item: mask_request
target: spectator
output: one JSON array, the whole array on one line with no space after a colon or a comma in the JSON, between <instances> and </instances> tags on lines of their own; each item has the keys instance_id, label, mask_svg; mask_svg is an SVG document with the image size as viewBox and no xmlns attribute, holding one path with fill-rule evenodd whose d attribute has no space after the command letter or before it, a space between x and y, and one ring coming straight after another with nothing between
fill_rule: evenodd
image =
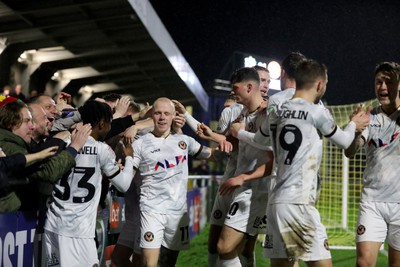
<instances>
[{"instance_id":1,"label":"spectator","mask_svg":"<svg viewBox=\"0 0 400 267\"><path fill-rule=\"evenodd\" d=\"M28 187L22 186L13 186L10 190L15 193L13 198L8 200L15 203L21 200L21 209L36 209L38 203L31 197L37 189L33 185L37 181L42 181L53 182L57 180L70 170L75 164L74 157L81 148L87 138L83 132L79 133L73 132L71 144L67 149L43 162L39 162L27 168L13 172L13 179L19 181L27 179L32 184ZM14 101L6 104L0 107L0 144L6 155L21 154L27 154L31 152L29 146L34 128L31 114L25 104L18 101ZM5 99L0 105L4 102L9 100Z\"/></svg>"},{"instance_id":2,"label":"spectator","mask_svg":"<svg viewBox=\"0 0 400 267\"><path fill-rule=\"evenodd\" d=\"M37 153L22 155L24 154L15 154L7 157L0 147L0 212L9 212L18 210L21 203L17 197L16 197L15 193L11 191L11 186L10 181L12 183L9 178L9 173L20 170L33 163L44 159L55 154L57 151L57 147L51 147ZM15 199L15 201L9 201L9 199Z\"/></svg>"}]
</instances>

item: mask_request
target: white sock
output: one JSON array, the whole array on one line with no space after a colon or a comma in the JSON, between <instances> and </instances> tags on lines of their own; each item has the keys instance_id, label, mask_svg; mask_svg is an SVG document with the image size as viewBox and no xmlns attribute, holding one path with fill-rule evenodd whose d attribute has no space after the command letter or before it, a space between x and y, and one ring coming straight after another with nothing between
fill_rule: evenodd
<instances>
[{"instance_id":1,"label":"white sock","mask_svg":"<svg viewBox=\"0 0 400 267\"><path fill-rule=\"evenodd\" d=\"M208 267L217 267L218 265L217 266L218 257L218 253L213 254L209 252L208 255Z\"/></svg>"},{"instance_id":2,"label":"white sock","mask_svg":"<svg viewBox=\"0 0 400 267\"><path fill-rule=\"evenodd\" d=\"M227 260L222 260L221 258L220 262L221 260L221 267L242 267L241 263L240 262L239 257L235 257L235 258Z\"/></svg>"}]
</instances>

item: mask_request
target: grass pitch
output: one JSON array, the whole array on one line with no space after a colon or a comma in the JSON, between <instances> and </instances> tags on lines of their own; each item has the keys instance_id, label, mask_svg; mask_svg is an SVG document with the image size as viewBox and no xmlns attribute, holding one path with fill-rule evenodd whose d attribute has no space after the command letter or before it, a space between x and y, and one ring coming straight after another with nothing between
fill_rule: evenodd
<instances>
[{"instance_id":1,"label":"grass pitch","mask_svg":"<svg viewBox=\"0 0 400 267\"><path fill-rule=\"evenodd\" d=\"M191 248L186 251L182 251L179 256L178 261L176 267L208 267L208 260L207 243L209 226L208 225L203 229L202 229L199 235L195 237L191 240ZM338 267L344 267L355 266L356 262L356 250L331 250L333 266ZM256 247L256 267L266 267L270 266L268 259L263 257L262 247L260 243ZM386 256L382 254L379 254L378 259L376 266L387 266L387 262L388 260ZM299 266L306 266L302 261Z\"/></svg>"}]
</instances>

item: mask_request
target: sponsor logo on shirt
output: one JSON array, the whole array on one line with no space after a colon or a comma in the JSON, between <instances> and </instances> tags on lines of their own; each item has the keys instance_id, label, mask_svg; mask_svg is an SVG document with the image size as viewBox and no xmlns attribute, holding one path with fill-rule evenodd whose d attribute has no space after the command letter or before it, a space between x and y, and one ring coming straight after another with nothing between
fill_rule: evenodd
<instances>
[{"instance_id":1,"label":"sponsor logo on shirt","mask_svg":"<svg viewBox=\"0 0 400 267\"><path fill-rule=\"evenodd\" d=\"M380 128L382 126L379 124L370 124L370 127L376 127Z\"/></svg>"},{"instance_id":2,"label":"sponsor logo on shirt","mask_svg":"<svg viewBox=\"0 0 400 267\"><path fill-rule=\"evenodd\" d=\"M376 140L372 139L368 142L368 146L370 146L372 145L377 148L386 146L395 141L397 137L398 137L400 133L398 132L397 132L392 135L390 140L389 143L385 143L382 139L378 138Z\"/></svg>"},{"instance_id":3,"label":"sponsor logo on shirt","mask_svg":"<svg viewBox=\"0 0 400 267\"><path fill-rule=\"evenodd\" d=\"M186 160L186 155L181 155L177 156L174 156L176 157L172 160L168 160L166 159L165 158L164 163L160 162L157 162L154 168L155 172L156 171L160 168L167 169L172 168L176 166L185 162Z\"/></svg>"}]
</instances>

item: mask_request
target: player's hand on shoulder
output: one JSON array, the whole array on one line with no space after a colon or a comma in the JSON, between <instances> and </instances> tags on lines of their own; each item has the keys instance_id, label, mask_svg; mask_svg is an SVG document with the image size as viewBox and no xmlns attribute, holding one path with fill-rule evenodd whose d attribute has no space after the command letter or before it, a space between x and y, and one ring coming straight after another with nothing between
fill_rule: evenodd
<instances>
[{"instance_id":1,"label":"player's hand on shoulder","mask_svg":"<svg viewBox=\"0 0 400 267\"><path fill-rule=\"evenodd\" d=\"M80 151L83 146L86 142L91 133L92 129L91 125L89 123L75 128L72 133L71 136L71 145L69 145L78 151Z\"/></svg>"}]
</instances>

